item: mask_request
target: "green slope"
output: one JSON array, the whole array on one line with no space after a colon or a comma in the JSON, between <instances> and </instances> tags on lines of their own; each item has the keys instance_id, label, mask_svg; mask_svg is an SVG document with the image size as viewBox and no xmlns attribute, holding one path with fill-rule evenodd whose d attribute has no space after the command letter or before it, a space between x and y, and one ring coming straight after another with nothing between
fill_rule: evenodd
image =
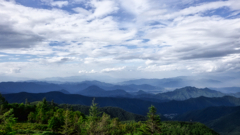
<instances>
[{"instance_id":1,"label":"green slope","mask_svg":"<svg viewBox=\"0 0 240 135\"><path fill-rule=\"evenodd\" d=\"M223 106L219 107L210 107L205 109L194 111L189 112L175 117L175 120L184 121L188 121L190 120L199 122L203 123L209 127L213 129L223 135L239 135L240 133L240 106L234 107L230 107Z\"/></svg>"},{"instance_id":2,"label":"green slope","mask_svg":"<svg viewBox=\"0 0 240 135\"><path fill-rule=\"evenodd\" d=\"M211 121L205 124L209 127L213 129L223 135L240 135L240 110L239 110L237 111L236 111L227 115L221 117L215 120Z\"/></svg>"}]
</instances>

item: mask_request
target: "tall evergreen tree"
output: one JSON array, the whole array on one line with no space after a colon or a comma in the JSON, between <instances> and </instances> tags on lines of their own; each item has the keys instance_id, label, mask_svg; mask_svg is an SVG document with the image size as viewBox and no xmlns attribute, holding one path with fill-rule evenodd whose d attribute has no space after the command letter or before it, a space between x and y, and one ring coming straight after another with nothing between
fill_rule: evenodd
<instances>
[{"instance_id":1,"label":"tall evergreen tree","mask_svg":"<svg viewBox=\"0 0 240 135\"><path fill-rule=\"evenodd\" d=\"M149 107L149 113L147 114L148 120L147 119L146 124L141 127L141 128L144 133L145 134L149 134L153 135L155 134L159 134L161 130L160 125L161 127L161 123L160 116L156 114L156 108L152 105L153 106Z\"/></svg>"},{"instance_id":2,"label":"tall evergreen tree","mask_svg":"<svg viewBox=\"0 0 240 135\"><path fill-rule=\"evenodd\" d=\"M25 106L30 105L30 104L27 98L25 100Z\"/></svg>"},{"instance_id":3,"label":"tall evergreen tree","mask_svg":"<svg viewBox=\"0 0 240 135\"><path fill-rule=\"evenodd\" d=\"M74 129L73 130L72 121L72 115L71 117L72 114L70 110L69 112L68 108L65 112L64 122L63 129L63 134L68 135L72 133Z\"/></svg>"},{"instance_id":4,"label":"tall evergreen tree","mask_svg":"<svg viewBox=\"0 0 240 135\"><path fill-rule=\"evenodd\" d=\"M99 115L102 113L100 112L99 111L97 105L97 103L94 103L95 99L95 97L92 101L92 105L90 106L89 113L89 119L92 120L97 120Z\"/></svg>"}]
</instances>

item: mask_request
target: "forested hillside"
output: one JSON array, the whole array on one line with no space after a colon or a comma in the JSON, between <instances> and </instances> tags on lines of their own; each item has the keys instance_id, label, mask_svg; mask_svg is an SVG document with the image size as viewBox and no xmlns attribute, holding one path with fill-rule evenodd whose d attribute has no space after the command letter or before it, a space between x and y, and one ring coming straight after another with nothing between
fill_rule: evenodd
<instances>
[{"instance_id":1,"label":"forested hillside","mask_svg":"<svg viewBox=\"0 0 240 135\"><path fill-rule=\"evenodd\" d=\"M183 114L176 117L175 120L182 121L187 121L191 120L196 122L200 122L204 124L218 132L223 135L236 135L240 134L240 106L234 107L230 107L222 106L220 107L210 107L200 110L193 111L186 113Z\"/></svg>"},{"instance_id":2,"label":"forested hillside","mask_svg":"<svg viewBox=\"0 0 240 135\"><path fill-rule=\"evenodd\" d=\"M0 134L3 135L27 134L38 135L80 135L124 135L139 135L156 134L167 135L190 134L203 135L207 134L212 135L219 135L216 132L208 128L204 125L199 123L173 122L162 122L154 106L150 106L146 121L141 121L137 122L133 121L121 121L117 118L112 118L106 113L101 113L93 99L91 106L90 106L89 110L89 114L87 115L79 111L74 111L74 109L66 107L60 108L56 105L53 101L48 103L45 97L41 102L30 103L26 98L24 105L23 103L19 104L17 103L9 104L0 93Z\"/></svg>"}]
</instances>

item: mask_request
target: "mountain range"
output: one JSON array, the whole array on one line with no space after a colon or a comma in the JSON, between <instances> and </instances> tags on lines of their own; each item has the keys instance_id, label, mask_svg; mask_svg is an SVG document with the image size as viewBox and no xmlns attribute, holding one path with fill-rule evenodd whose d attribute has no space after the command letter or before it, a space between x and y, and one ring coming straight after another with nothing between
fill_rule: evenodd
<instances>
[{"instance_id":1,"label":"mountain range","mask_svg":"<svg viewBox=\"0 0 240 135\"><path fill-rule=\"evenodd\" d=\"M199 96L210 97L222 97L226 95L227 94L224 94L220 92L213 90L211 90L207 88L202 89L200 88L193 87L187 86L189 87L186 87L174 90L169 92L156 94L155 97L162 99L175 100L184 100L192 98L201 97Z\"/></svg>"},{"instance_id":2,"label":"mountain range","mask_svg":"<svg viewBox=\"0 0 240 135\"><path fill-rule=\"evenodd\" d=\"M162 87L174 88L179 87L190 86L188 85L200 87L206 86L218 86L224 83L218 80L210 79L201 78L203 79L196 79L196 77L181 76L181 77L168 78L158 79L138 79L121 82L123 83L120 83L126 85L131 84L140 85L144 84L148 84L153 86Z\"/></svg>"},{"instance_id":3,"label":"mountain range","mask_svg":"<svg viewBox=\"0 0 240 135\"><path fill-rule=\"evenodd\" d=\"M125 91L123 90L118 89L109 91L107 91L98 87L98 86L93 85L85 89L78 92L77 94L84 95L84 96L99 97L131 97L131 95Z\"/></svg>"},{"instance_id":4,"label":"mountain range","mask_svg":"<svg viewBox=\"0 0 240 135\"><path fill-rule=\"evenodd\" d=\"M140 90L151 91L156 91L160 92L165 88L160 87L157 87L146 84L140 85L133 85L135 84L127 85L118 85L112 84L96 81L86 81L74 83L57 83L39 82L36 81L32 82L1 82L0 85L0 92L3 93L15 93L24 92L37 93L41 93L53 91L58 91L64 89L71 93L76 93L89 87L94 85L99 87L105 90L114 90L118 89L127 91L128 92L136 92Z\"/></svg>"},{"instance_id":5,"label":"mountain range","mask_svg":"<svg viewBox=\"0 0 240 135\"><path fill-rule=\"evenodd\" d=\"M145 100L149 99L153 99L163 102L161 101L180 100L184 100L192 98L201 97L199 96L210 97L222 97L226 95L220 92L206 88L202 89L188 86L183 88L177 89L173 91L162 93L154 94L146 92L141 90L137 92L131 93L127 93L126 91L122 90L117 90L107 91L102 89L97 86L93 85L95 86L91 86L83 90L78 92L77 94L88 96L97 97L125 97L134 98L145 99Z\"/></svg>"},{"instance_id":6,"label":"mountain range","mask_svg":"<svg viewBox=\"0 0 240 135\"><path fill-rule=\"evenodd\" d=\"M201 89L201 88L190 87L190 86L185 87L176 89L172 91L165 92L161 92L160 87L157 87L146 84L142 84L136 85L137 84L121 85L115 85L107 83L96 81L86 81L78 83L67 83L55 84L44 82L0 82L0 91L2 94L13 93L25 92L32 93L44 93L52 91L60 91L66 94L77 94L94 97L118 97L133 98L137 98L149 101L162 102L173 100L184 100L198 97L202 96L209 97L222 97L226 95L234 96L236 97L240 97L240 93L230 93L228 94L206 88ZM158 94L152 93L155 89L159 88Z\"/></svg>"},{"instance_id":7,"label":"mountain range","mask_svg":"<svg viewBox=\"0 0 240 135\"><path fill-rule=\"evenodd\" d=\"M112 107L118 107L123 109L129 112L136 113L134 114L146 115L150 106L153 105L157 108L158 112L158 113L165 114L173 114L171 113L181 114L189 111L203 109L207 107L214 106L235 106L240 105L240 99L238 98L233 97L229 96L225 96L223 97L214 97L216 98L203 97L193 98L182 101L172 101L160 103L131 98L101 97L96 97L95 103L96 102L101 107L111 106ZM56 92L40 93L39 94L22 92L23 93L3 94L3 95L9 103L24 103L27 98L29 102L38 101L42 100L45 96L48 101L55 100L53 101L59 104L77 104L90 106L92 99L93 101L93 97L89 97L75 94L64 94L60 92Z\"/></svg>"}]
</instances>

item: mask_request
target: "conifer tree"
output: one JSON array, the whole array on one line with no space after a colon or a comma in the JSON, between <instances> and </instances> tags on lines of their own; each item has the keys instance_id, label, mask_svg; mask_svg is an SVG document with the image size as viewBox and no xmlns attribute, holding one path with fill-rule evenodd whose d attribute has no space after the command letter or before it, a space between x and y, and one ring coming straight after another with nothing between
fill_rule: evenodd
<instances>
[{"instance_id":1,"label":"conifer tree","mask_svg":"<svg viewBox=\"0 0 240 135\"><path fill-rule=\"evenodd\" d=\"M25 106L30 105L30 102L29 104L27 97L25 100Z\"/></svg>"},{"instance_id":2,"label":"conifer tree","mask_svg":"<svg viewBox=\"0 0 240 135\"><path fill-rule=\"evenodd\" d=\"M149 106L149 113L147 114L148 120L146 121L146 125L143 125L141 128L144 133L145 134L149 134L153 135L155 134L159 134L161 130L160 127L161 123L160 116L156 114L156 109L152 104L150 108Z\"/></svg>"},{"instance_id":3,"label":"conifer tree","mask_svg":"<svg viewBox=\"0 0 240 135\"><path fill-rule=\"evenodd\" d=\"M63 133L63 134L68 135L72 133L73 129L71 115L71 111L69 111L68 108L65 112L64 118Z\"/></svg>"},{"instance_id":4,"label":"conifer tree","mask_svg":"<svg viewBox=\"0 0 240 135\"><path fill-rule=\"evenodd\" d=\"M92 120L97 120L99 115L102 113L98 111L97 103L94 103L95 97L92 101L92 105L90 106L89 113L89 119Z\"/></svg>"}]
</instances>

